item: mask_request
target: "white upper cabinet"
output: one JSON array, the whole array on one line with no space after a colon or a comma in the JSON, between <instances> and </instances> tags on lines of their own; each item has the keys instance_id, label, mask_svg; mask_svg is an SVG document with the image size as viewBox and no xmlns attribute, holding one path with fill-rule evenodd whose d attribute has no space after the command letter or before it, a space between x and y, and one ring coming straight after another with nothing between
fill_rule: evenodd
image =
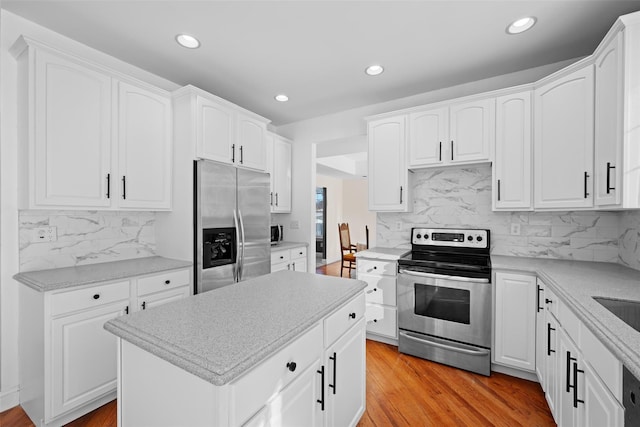
<instances>
[{"instance_id":1,"label":"white upper cabinet","mask_svg":"<svg viewBox=\"0 0 640 427\"><path fill-rule=\"evenodd\" d=\"M532 210L531 194L532 190L532 161L531 90L518 93L501 96L496 99L496 138L495 159L493 163L493 205L495 210Z\"/></svg>"},{"instance_id":2,"label":"white upper cabinet","mask_svg":"<svg viewBox=\"0 0 640 427\"><path fill-rule=\"evenodd\" d=\"M419 167L431 165L441 165L445 160L443 154L443 143L447 148L448 138L448 132L449 112L447 107L413 113L409 114L409 167Z\"/></svg>"},{"instance_id":3,"label":"white upper cabinet","mask_svg":"<svg viewBox=\"0 0 640 427\"><path fill-rule=\"evenodd\" d=\"M234 162L232 147L235 129L233 120L234 115L232 110L216 103L202 96L196 96L197 125L196 134L196 152L198 157L213 160L224 163L230 164Z\"/></svg>"},{"instance_id":4,"label":"white upper cabinet","mask_svg":"<svg viewBox=\"0 0 640 427\"><path fill-rule=\"evenodd\" d=\"M464 164L481 162L490 160L490 150L494 125L494 98L472 101L408 114L408 156L409 168L415 168L453 164Z\"/></svg>"},{"instance_id":5,"label":"white upper cabinet","mask_svg":"<svg viewBox=\"0 0 640 427\"><path fill-rule=\"evenodd\" d=\"M141 82L137 82L113 71L46 47L33 40L20 37L11 50L17 59L19 79L18 97L20 151L19 176L20 209L116 209L163 210L171 209L171 160L172 138L171 128L172 114L169 93Z\"/></svg>"},{"instance_id":6,"label":"white upper cabinet","mask_svg":"<svg viewBox=\"0 0 640 427\"><path fill-rule=\"evenodd\" d=\"M118 177L122 186L121 196L118 206L134 209L169 209L171 205L172 112L170 99L164 94L155 92L123 82L119 82L118 101L118 138L119 170Z\"/></svg>"},{"instance_id":7,"label":"white upper cabinet","mask_svg":"<svg viewBox=\"0 0 640 427\"><path fill-rule=\"evenodd\" d=\"M292 184L291 179L292 163L292 146L290 142L281 137L276 135L273 141L273 150L272 154L273 158L273 183L271 199L271 212L278 213L286 213L291 212L292 198Z\"/></svg>"},{"instance_id":8,"label":"white upper cabinet","mask_svg":"<svg viewBox=\"0 0 640 427\"><path fill-rule=\"evenodd\" d=\"M482 100L451 106L450 111L450 155L449 159L450 163L462 163L484 161L490 161L490 147L495 123L494 118L494 112L495 102L493 98Z\"/></svg>"},{"instance_id":9,"label":"white upper cabinet","mask_svg":"<svg viewBox=\"0 0 640 427\"><path fill-rule=\"evenodd\" d=\"M536 209L551 209L584 208L593 206L594 93L594 77L593 66L589 64L556 78L552 77L535 89L535 111L534 178L535 199L534 204Z\"/></svg>"},{"instance_id":10,"label":"white upper cabinet","mask_svg":"<svg viewBox=\"0 0 640 427\"><path fill-rule=\"evenodd\" d=\"M266 166L265 149L265 143L266 125L262 122L251 118L238 112L237 117L237 144L236 165L257 170L264 171Z\"/></svg>"},{"instance_id":11,"label":"white upper cabinet","mask_svg":"<svg viewBox=\"0 0 640 427\"><path fill-rule=\"evenodd\" d=\"M406 114L394 117L370 121L368 125L368 161L369 211L384 211L407 212L412 210L411 193L408 169L405 156Z\"/></svg>"}]
</instances>

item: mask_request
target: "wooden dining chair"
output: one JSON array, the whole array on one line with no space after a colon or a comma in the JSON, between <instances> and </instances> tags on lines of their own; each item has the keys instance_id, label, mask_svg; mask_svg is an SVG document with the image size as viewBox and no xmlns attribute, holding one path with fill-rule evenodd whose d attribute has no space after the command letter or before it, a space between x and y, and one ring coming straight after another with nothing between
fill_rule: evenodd
<instances>
[{"instance_id":1,"label":"wooden dining chair","mask_svg":"<svg viewBox=\"0 0 640 427\"><path fill-rule=\"evenodd\" d=\"M355 254L356 250L356 246L351 243L350 236L349 227L347 223L338 224L340 242L341 248L341 265L340 274L342 278L344 268L348 268L349 274L349 278L351 275L351 270L355 268L356 261Z\"/></svg>"}]
</instances>

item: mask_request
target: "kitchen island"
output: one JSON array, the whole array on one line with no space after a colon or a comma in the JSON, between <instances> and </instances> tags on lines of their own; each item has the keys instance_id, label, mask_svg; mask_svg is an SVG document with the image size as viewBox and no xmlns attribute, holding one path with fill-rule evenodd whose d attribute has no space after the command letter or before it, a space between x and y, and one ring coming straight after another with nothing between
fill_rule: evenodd
<instances>
[{"instance_id":1,"label":"kitchen island","mask_svg":"<svg viewBox=\"0 0 640 427\"><path fill-rule=\"evenodd\" d=\"M365 388L365 357L364 282L290 271L280 271L142 312L120 317L106 323L104 328L119 337L118 414L119 425L167 425L296 425L356 425L364 410Z\"/></svg>"}]
</instances>

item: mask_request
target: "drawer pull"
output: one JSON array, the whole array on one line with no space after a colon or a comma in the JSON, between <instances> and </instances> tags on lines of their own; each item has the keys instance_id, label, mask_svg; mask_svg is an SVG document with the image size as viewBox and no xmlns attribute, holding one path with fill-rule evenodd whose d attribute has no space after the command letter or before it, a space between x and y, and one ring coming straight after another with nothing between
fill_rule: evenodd
<instances>
[{"instance_id":1,"label":"drawer pull","mask_svg":"<svg viewBox=\"0 0 640 427\"><path fill-rule=\"evenodd\" d=\"M144 300L141 305L142 310L145 310L146 308L146 303Z\"/></svg>"},{"instance_id":2,"label":"drawer pull","mask_svg":"<svg viewBox=\"0 0 640 427\"><path fill-rule=\"evenodd\" d=\"M546 304L553 303L553 301L551 299L545 298L545 302Z\"/></svg>"},{"instance_id":3,"label":"drawer pull","mask_svg":"<svg viewBox=\"0 0 640 427\"><path fill-rule=\"evenodd\" d=\"M329 384L329 387L333 389L333 393L335 396L336 392L336 381L337 373L336 375L337 365L337 356L336 352L334 352L332 357L328 358L333 361L333 384Z\"/></svg>"},{"instance_id":4,"label":"drawer pull","mask_svg":"<svg viewBox=\"0 0 640 427\"><path fill-rule=\"evenodd\" d=\"M303 252L299 252L299 255L303 255Z\"/></svg>"},{"instance_id":5,"label":"drawer pull","mask_svg":"<svg viewBox=\"0 0 640 427\"><path fill-rule=\"evenodd\" d=\"M93 297L94 300L98 300L100 298L100 294L98 293L96 294L94 294Z\"/></svg>"},{"instance_id":6,"label":"drawer pull","mask_svg":"<svg viewBox=\"0 0 640 427\"><path fill-rule=\"evenodd\" d=\"M125 308L125 314L129 314L129 308L127 305Z\"/></svg>"},{"instance_id":7,"label":"drawer pull","mask_svg":"<svg viewBox=\"0 0 640 427\"><path fill-rule=\"evenodd\" d=\"M290 372L294 372L296 369L297 365L296 363L292 361L293 362L288 362L286 366Z\"/></svg>"},{"instance_id":8,"label":"drawer pull","mask_svg":"<svg viewBox=\"0 0 640 427\"><path fill-rule=\"evenodd\" d=\"M283 259L284 257L285 256L280 256L280 259Z\"/></svg>"},{"instance_id":9,"label":"drawer pull","mask_svg":"<svg viewBox=\"0 0 640 427\"><path fill-rule=\"evenodd\" d=\"M168 285L172 282L170 280L165 280L165 285Z\"/></svg>"},{"instance_id":10,"label":"drawer pull","mask_svg":"<svg viewBox=\"0 0 640 427\"><path fill-rule=\"evenodd\" d=\"M377 268L377 266L374 266L373 269L376 270Z\"/></svg>"},{"instance_id":11,"label":"drawer pull","mask_svg":"<svg viewBox=\"0 0 640 427\"><path fill-rule=\"evenodd\" d=\"M321 411L324 411L325 401L325 379L324 374L325 370L324 369L324 365L322 365L320 370L317 370L317 373L321 375L321 399L316 400L318 401L316 402L321 404Z\"/></svg>"},{"instance_id":12,"label":"drawer pull","mask_svg":"<svg viewBox=\"0 0 640 427\"><path fill-rule=\"evenodd\" d=\"M349 314L349 318L354 319L356 318L356 314L357 313L353 312Z\"/></svg>"}]
</instances>

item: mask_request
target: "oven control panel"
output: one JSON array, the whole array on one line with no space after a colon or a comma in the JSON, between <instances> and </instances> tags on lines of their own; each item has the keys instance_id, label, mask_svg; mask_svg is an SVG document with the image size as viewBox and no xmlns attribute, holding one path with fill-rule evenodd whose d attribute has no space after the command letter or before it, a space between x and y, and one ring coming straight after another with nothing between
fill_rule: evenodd
<instances>
[{"instance_id":1,"label":"oven control panel","mask_svg":"<svg viewBox=\"0 0 640 427\"><path fill-rule=\"evenodd\" d=\"M477 229L443 229L421 228L413 228L412 231L411 241L413 245L419 245L442 246L464 248L487 248L489 240L489 230Z\"/></svg>"}]
</instances>

